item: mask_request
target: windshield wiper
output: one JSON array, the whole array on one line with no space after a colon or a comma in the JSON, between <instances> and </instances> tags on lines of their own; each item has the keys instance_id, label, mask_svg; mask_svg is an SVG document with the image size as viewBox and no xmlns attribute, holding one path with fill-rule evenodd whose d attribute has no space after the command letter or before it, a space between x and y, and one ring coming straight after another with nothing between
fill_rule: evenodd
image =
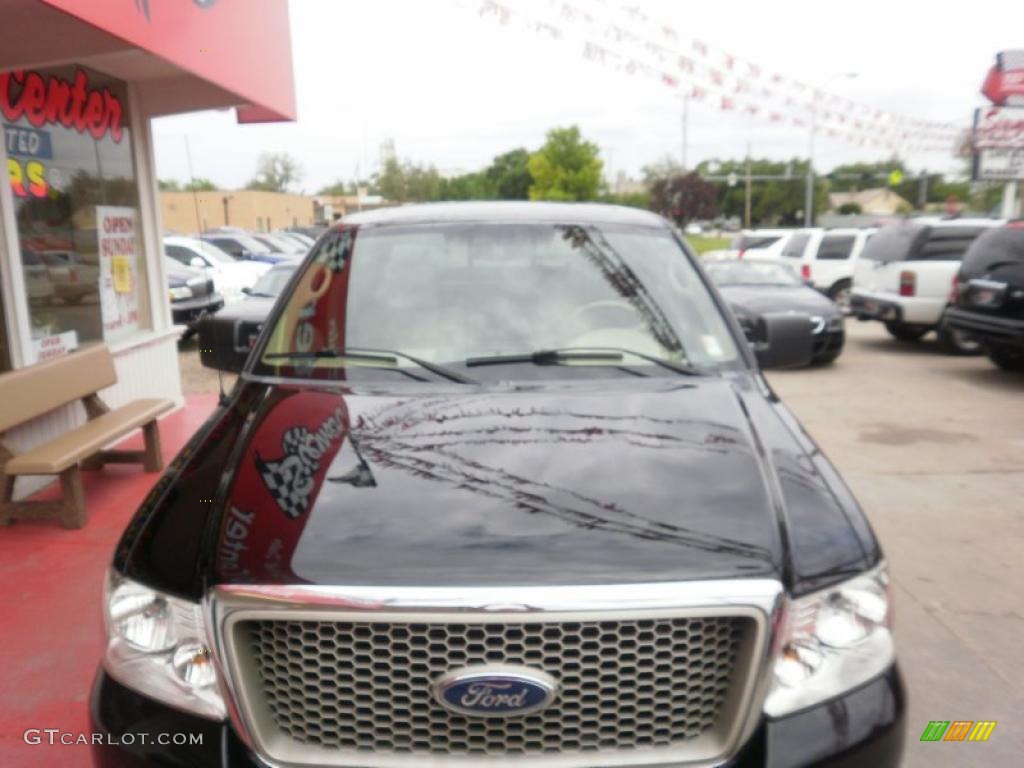
<instances>
[{"instance_id":1,"label":"windshield wiper","mask_svg":"<svg viewBox=\"0 0 1024 768\"><path fill-rule=\"evenodd\" d=\"M540 350L530 353L469 358L465 362L467 367L494 365L529 363L536 365L562 365L566 364L592 362L616 365L621 365L625 355L631 355L684 375L703 375L699 370L684 363L667 360L654 356L623 348L611 347L562 348L560 349Z\"/></svg>"},{"instance_id":2,"label":"windshield wiper","mask_svg":"<svg viewBox=\"0 0 1024 768\"><path fill-rule=\"evenodd\" d=\"M334 359L349 360L366 364L381 364L386 367L397 366L399 358L406 360L423 369L454 382L465 384L478 384L475 380L466 377L446 367L395 350L376 350L348 347L346 348L322 348L312 352L289 352L264 354L263 358L268 360L283 359L311 360L316 359Z\"/></svg>"}]
</instances>

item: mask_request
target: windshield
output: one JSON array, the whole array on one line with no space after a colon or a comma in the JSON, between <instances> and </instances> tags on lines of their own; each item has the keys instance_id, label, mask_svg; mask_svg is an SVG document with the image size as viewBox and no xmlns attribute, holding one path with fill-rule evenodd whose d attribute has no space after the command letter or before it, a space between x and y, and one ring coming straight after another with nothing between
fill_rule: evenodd
<instances>
[{"instance_id":1,"label":"windshield","mask_svg":"<svg viewBox=\"0 0 1024 768\"><path fill-rule=\"evenodd\" d=\"M233 264L237 262L231 255L212 243L201 240L190 241L189 245L200 252L211 261L218 264Z\"/></svg>"},{"instance_id":2,"label":"windshield","mask_svg":"<svg viewBox=\"0 0 1024 768\"><path fill-rule=\"evenodd\" d=\"M271 249L266 244L247 234L243 233L232 233L230 234L214 234L209 237L209 241L215 244L219 243L228 244L235 243L245 251L252 253L270 253Z\"/></svg>"},{"instance_id":3,"label":"windshield","mask_svg":"<svg viewBox=\"0 0 1024 768\"><path fill-rule=\"evenodd\" d=\"M268 234L253 235L253 237L263 243L273 251L281 253L296 253L301 252L303 250L294 243L283 238Z\"/></svg>"},{"instance_id":4,"label":"windshield","mask_svg":"<svg viewBox=\"0 0 1024 768\"><path fill-rule=\"evenodd\" d=\"M705 265L706 271L716 285L723 286L748 285L794 286L803 286L802 281L791 268L785 265L763 262L739 261L730 262L711 262Z\"/></svg>"},{"instance_id":5,"label":"windshield","mask_svg":"<svg viewBox=\"0 0 1024 768\"><path fill-rule=\"evenodd\" d=\"M277 297L283 292L288 283L295 271L297 265L284 268L275 267L263 274L256 282L253 286L251 291L252 295Z\"/></svg>"},{"instance_id":6,"label":"windshield","mask_svg":"<svg viewBox=\"0 0 1024 768\"><path fill-rule=\"evenodd\" d=\"M738 351L703 281L669 232L645 227L512 223L459 223L436 225L399 225L335 231L322 241L296 284L259 359L259 373L344 378L348 362L321 357L310 363L308 359L329 349L398 350L431 363L460 366L469 359L561 348L617 348L709 369L738 359ZM568 375L556 366L545 369L550 376ZM302 354L307 360L301 364L287 355Z\"/></svg>"},{"instance_id":7,"label":"windshield","mask_svg":"<svg viewBox=\"0 0 1024 768\"><path fill-rule=\"evenodd\" d=\"M732 248L738 250L751 250L767 248L776 243L781 239L782 235L771 235L752 233L748 233L736 237L733 241Z\"/></svg>"}]
</instances>

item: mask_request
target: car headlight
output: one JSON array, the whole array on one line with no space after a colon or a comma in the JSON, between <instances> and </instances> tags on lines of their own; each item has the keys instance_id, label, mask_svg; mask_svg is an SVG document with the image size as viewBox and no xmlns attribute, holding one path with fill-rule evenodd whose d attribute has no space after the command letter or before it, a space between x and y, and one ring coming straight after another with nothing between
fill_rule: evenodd
<instances>
[{"instance_id":1,"label":"car headlight","mask_svg":"<svg viewBox=\"0 0 1024 768\"><path fill-rule=\"evenodd\" d=\"M171 301L187 299L194 297L191 288L184 286L180 286L178 287L173 287L169 289L169 293Z\"/></svg>"},{"instance_id":2,"label":"car headlight","mask_svg":"<svg viewBox=\"0 0 1024 768\"><path fill-rule=\"evenodd\" d=\"M226 708L218 686L218 678L212 651L208 645L203 614L199 604L161 593L124 577L111 570L107 576L104 593L104 620L107 636L104 667L110 676L129 688L174 707L209 719L222 720L226 718Z\"/></svg>"},{"instance_id":3,"label":"car headlight","mask_svg":"<svg viewBox=\"0 0 1024 768\"><path fill-rule=\"evenodd\" d=\"M883 564L870 572L816 593L789 601L774 662L771 686L763 710L769 717L781 717L831 699L876 677L893 664L895 653L892 630L888 574Z\"/></svg>"}]
</instances>

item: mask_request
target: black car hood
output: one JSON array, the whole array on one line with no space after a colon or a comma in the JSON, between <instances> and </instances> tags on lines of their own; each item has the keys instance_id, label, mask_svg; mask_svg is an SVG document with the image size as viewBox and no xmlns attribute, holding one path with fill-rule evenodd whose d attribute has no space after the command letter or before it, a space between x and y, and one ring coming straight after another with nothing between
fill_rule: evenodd
<instances>
[{"instance_id":1,"label":"black car hood","mask_svg":"<svg viewBox=\"0 0 1024 768\"><path fill-rule=\"evenodd\" d=\"M720 286L719 290L734 309L750 314L785 312L791 311L826 316L840 315L841 311L836 304L827 297L812 288L805 286Z\"/></svg>"},{"instance_id":2,"label":"black car hood","mask_svg":"<svg viewBox=\"0 0 1024 768\"><path fill-rule=\"evenodd\" d=\"M381 394L247 382L184 452L175 476L153 492L124 536L116 563L129 575L183 594L200 594L216 583L357 585L520 585L621 583L763 576L789 579L793 573L816 577L852 565L862 567L873 540L865 522L860 531L834 494L797 437L750 374L717 378L658 378L589 382L546 382L515 388L416 387L417 394ZM806 554L787 554L795 545Z\"/></svg>"}]
</instances>

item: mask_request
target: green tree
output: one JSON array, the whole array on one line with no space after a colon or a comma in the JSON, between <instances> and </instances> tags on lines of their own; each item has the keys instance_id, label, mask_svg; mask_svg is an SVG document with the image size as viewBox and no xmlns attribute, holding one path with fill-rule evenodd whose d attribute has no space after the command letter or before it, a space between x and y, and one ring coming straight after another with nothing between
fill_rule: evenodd
<instances>
[{"instance_id":1,"label":"green tree","mask_svg":"<svg viewBox=\"0 0 1024 768\"><path fill-rule=\"evenodd\" d=\"M484 171L484 175L495 198L505 200L524 200L529 199L529 193L532 180L529 167L530 153L524 148L517 148L494 158L490 166Z\"/></svg>"},{"instance_id":2,"label":"green tree","mask_svg":"<svg viewBox=\"0 0 1024 768\"><path fill-rule=\"evenodd\" d=\"M476 172L439 180L438 199L443 200L479 200L494 199L496 195L493 185L484 172Z\"/></svg>"},{"instance_id":3,"label":"green tree","mask_svg":"<svg viewBox=\"0 0 1024 768\"><path fill-rule=\"evenodd\" d=\"M667 179L685 173L680 163L669 155L665 155L664 157L657 161L641 168L642 179L646 187L650 189L657 181Z\"/></svg>"},{"instance_id":4,"label":"green tree","mask_svg":"<svg viewBox=\"0 0 1024 768\"><path fill-rule=\"evenodd\" d=\"M181 190L181 185L177 180L171 179L158 179L158 191L164 191L175 192Z\"/></svg>"},{"instance_id":5,"label":"green tree","mask_svg":"<svg viewBox=\"0 0 1024 768\"><path fill-rule=\"evenodd\" d=\"M441 188L441 177L433 166L419 166L408 161L402 162L393 155L386 155L383 159L381 168L372 181L372 187L375 192L391 202L431 201L439 199Z\"/></svg>"},{"instance_id":6,"label":"green tree","mask_svg":"<svg viewBox=\"0 0 1024 768\"><path fill-rule=\"evenodd\" d=\"M218 185L209 179L201 177L192 180L183 185L182 189L186 191L214 191L219 189Z\"/></svg>"},{"instance_id":7,"label":"green tree","mask_svg":"<svg viewBox=\"0 0 1024 768\"><path fill-rule=\"evenodd\" d=\"M530 200L580 201L592 200L597 196L601 181L602 163L597 145L582 139L578 126L573 126L566 128L555 128L548 132L545 144L529 157L528 166L532 181L529 191Z\"/></svg>"},{"instance_id":8,"label":"green tree","mask_svg":"<svg viewBox=\"0 0 1024 768\"><path fill-rule=\"evenodd\" d=\"M260 155L257 161L257 168L255 177L246 185L246 189L280 192L288 191L290 187L300 180L302 176L302 170L299 164L293 157L286 153L274 152L267 152Z\"/></svg>"}]
</instances>

